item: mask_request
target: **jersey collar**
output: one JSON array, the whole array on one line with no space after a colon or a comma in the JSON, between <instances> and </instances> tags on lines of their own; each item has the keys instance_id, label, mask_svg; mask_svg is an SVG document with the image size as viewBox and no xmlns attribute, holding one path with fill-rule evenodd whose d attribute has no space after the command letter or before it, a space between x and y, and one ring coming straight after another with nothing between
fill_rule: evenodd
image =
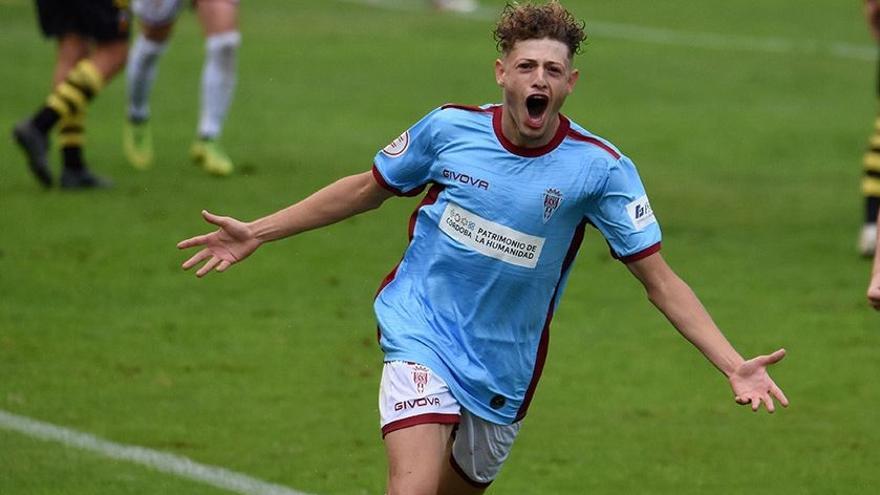
<instances>
[{"instance_id":1,"label":"jersey collar","mask_svg":"<svg viewBox=\"0 0 880 495\"><path fill-rule=\"evenodd\" d=\"M502 105L492 106L493 118L493 129L496 136L503 147L508 151L519 156L526 157L538 157L553 151L564 139L570 127L570 123L568 119L560 113L559 116L559 124L556 132L552 139L544 146L537 148L529 148L521 147L513 143L505 137L502 131Z\"/></svg>"}]
</instances>

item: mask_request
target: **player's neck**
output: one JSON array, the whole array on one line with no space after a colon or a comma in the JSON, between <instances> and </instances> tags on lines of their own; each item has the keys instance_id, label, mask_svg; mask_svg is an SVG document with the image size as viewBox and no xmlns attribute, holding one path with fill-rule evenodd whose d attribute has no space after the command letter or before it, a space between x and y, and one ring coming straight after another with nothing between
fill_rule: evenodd
<instances>
[{"instance_id":1,"label":"player's neck","mask_svg":"<svg viewBox=\"0 0 880 495\"><path fill-rule=\"evenodd\" d=\"M519 147L528 149L537 148L541 148L548 145L554 138L558 130L560 123L559 114L547 115L548 123L544 130L538 135L529 136L521 132L511 113L506 106L502 106L502 115L501 130L505 138L513 144Z\"/></svg>"}]
</instances>

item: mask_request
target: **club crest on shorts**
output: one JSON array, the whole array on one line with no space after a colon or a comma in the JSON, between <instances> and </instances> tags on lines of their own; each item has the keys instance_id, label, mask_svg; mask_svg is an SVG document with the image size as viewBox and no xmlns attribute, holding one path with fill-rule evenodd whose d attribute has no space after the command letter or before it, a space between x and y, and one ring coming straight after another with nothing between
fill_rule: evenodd
<instances>
[{"instance_id":1,"label":"club crest on shorts","mask_svg":"<svg viewBox=\"0 0 880 495\"><path fill-rule=\"evenodd\" d=\"M408 130L396 138L384 148L382 150L383 153L391 158L395 158L404 154L409 147L410 139Z\"/></svg>"},{"instance_id":2,"label":"club crest on shorts","mask_svg":"<svg viewBox=\"0 0 880 495\"><path fill-rule=\"evenodd\" d=\"M429 374L428 369L422 366L417 365L413 366L412 377L414 383L419 393L424 393L425 388L429 381Z\"/></svg>"},{"instance_id":3,"label":"club crest on shorts","mask_svg":"<svg viewBox=\"0 0 880 495\"><path fill-rule=\"evenodd\" d=\"M563 194L557 189L553 188L549 188L545 190L543 197L543 223L547 223L552 216L559 207L563 199Z\"/></svg>"}]
</instances>

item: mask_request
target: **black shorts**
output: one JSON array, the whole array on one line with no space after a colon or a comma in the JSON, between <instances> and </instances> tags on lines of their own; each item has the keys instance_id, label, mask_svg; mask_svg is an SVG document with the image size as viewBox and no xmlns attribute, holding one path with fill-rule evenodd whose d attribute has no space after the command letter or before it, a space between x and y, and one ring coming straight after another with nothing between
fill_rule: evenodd
<instances>
[{"instance_id":1,"label":"black shorts","mask_svg":"<svg viewBox=\"0 0 880 495\"><path fill-rule=\"evenodd\" d=\"M46 37L60 37L67 34L77 34L98 41L112 41L125 39L129 37L131 18L128 0L36 0L38 14L41 30Z\"/></svg>"}]
</instances>

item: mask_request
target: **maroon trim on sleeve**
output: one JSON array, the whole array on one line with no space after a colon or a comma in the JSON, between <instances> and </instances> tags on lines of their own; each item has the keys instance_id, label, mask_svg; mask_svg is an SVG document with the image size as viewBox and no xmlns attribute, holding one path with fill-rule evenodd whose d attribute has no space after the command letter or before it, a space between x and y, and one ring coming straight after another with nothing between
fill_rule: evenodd
<instances>
[{"instance_id":1,"label":"maroon trim on sleeve","mask_svg":"<svg viewBox=\"0 0 880 495\"><path fill-rule=\"evenodd\" d=\"M570 123L568 119L559 113L559 124L556 132L552 139L544 146L537 148L527 148L519 146L513 143L503 134L502 127L503 105L492 106L493 116L493 129L496 136L502 146L508 151L519 156L528 157L537 157L548 153L554 150L564 139L570 128Z\"/></svg>"},{"instance_id":2,"label":"maroon trim on sleeve","mask_svg":"<svg viewBox=\"0 0 880 495\"><path fill-rule=\"evenodd\" d=\"M618 257L615 253L615 258L624 263L629 263L637 261L643 259L660 251L661 249L661 242L658 242L643 250L633 254L622 257Z\"/></svg>"},{"instance_id":3,"label":"maroon trim on sleeve","mask_svg":"<svg viewBox=\"0 0 880 495\"><path fill-rule=\"evenodd\" d=\"M397 196L413 197L419 194L424 190L425 186L423 185L406 192L404 192L392 186L387 182L374 163L371 170L376 182L382 187Z\"/></svg>"},{"instance_id":4,"label":"maroon trim on sleeve","mask_svg":"<svg viewBox=\"0 0 880 495\"><path fill-rule=\"evenodd\" d=\"M382 427L382 436L383 438L390 433L402 429L423 424L458 424L460 421L460 416L457 414L427 413L406 418L391 422Z\"/></svg>"},{"instance_id":5,"label":"maroon trim on sleeve","mask_svg":"<svg viewBox=\"0 0 880 495\"><path fill-rule=\"evenodd\" d=\"M523 401L517 413L515 421L521 420L526 414L542 373L549 347L550 327L555 308L556 299L561 281L570 268L583 241L585 227L588 222L586 218L577 225L562 265L559 278L549 303L546 317L538 347L533 375Z\"/></svg>"},{"instance_id":6,"label":"maroon trim on sleeve","mask_svg":"<svg viewBox=\"0 0 880 495\"><path fill-rule=\"evenodd\" d=\"M621 155L609 145L594 137L584 135L573 129L569 129L567 135L569 137L575 140L592 144L604 150L614 157L615 160L619 159Z\"/></svg>"},{"instance_id":7,"label":"maroon trim on sleeve","mask_svg":"<svg viewBox=\"0 0 880 495\"><path fill-rule=\"evenodd\" d=\"M491 485L492 481L486 482L481 482L473 480L466 474L455 459L454 455L450 455L450 465L453 469L461 478L464 481L468 484L478 489L485 489Z\"/></svg>"}]
</instances>

